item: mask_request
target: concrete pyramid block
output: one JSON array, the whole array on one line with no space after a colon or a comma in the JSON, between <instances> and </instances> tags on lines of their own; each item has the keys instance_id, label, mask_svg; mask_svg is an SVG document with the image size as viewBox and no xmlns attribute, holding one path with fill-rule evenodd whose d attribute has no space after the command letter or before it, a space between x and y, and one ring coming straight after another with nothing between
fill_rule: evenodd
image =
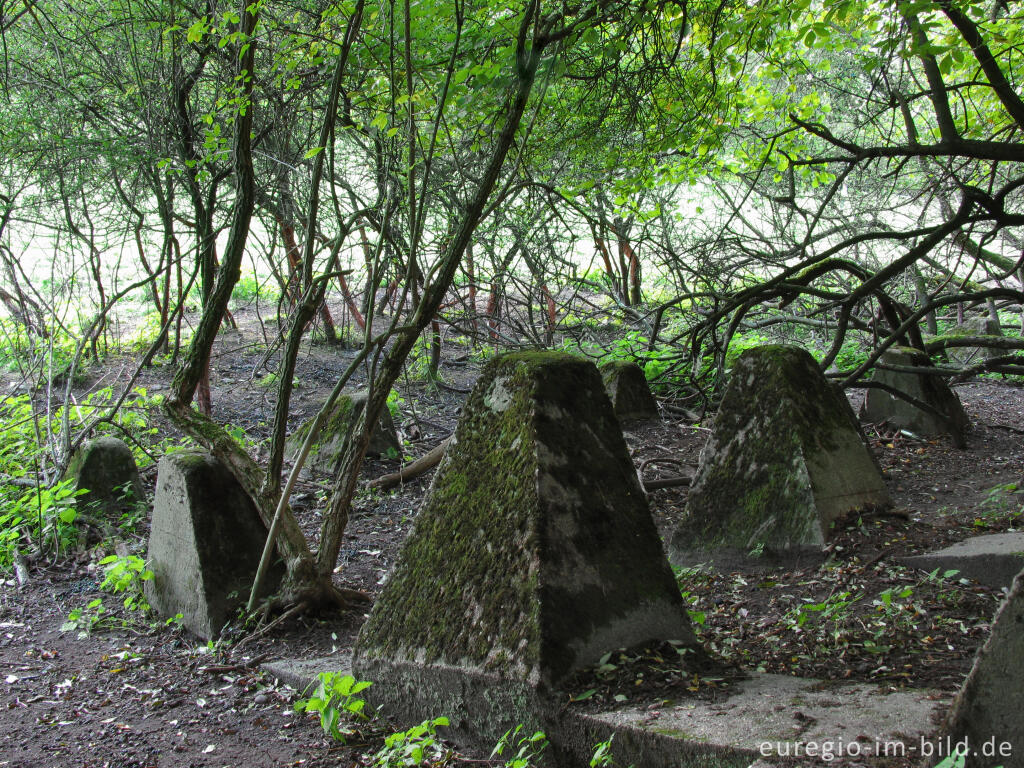
<instances>
[{"instance_id":1,"label":"concrete pyramid block","mask_svg":"<svg viewBox=\"0 0 1024 768\"><path fill-rule=\"evenodd\" d=\"M957 396L940 376L890 370L876 367L871 380L903 392L932 410L925 410L885 390L874 388L868 389L860 415L863 420L874 422L886 422L920 436L950 435L957 446L965 446L965 435L969 427L969 420ZM909 348L894 348L884 353L879 361L884 365L907 367L932 367L931 361L925 353Z\"/></svg>"},{"instance_id":2,"label":"concrete pyramid block","mask_svg":"<svg viewBox=\"0 0 1024 768\"><path fill-rule=\"evenodd\" d=\"M490 362L465 405L463 416L393 571L357 640L353 665L357 675L375 682L370 698L401 721L418 723L428 716L446 715L460 736L490 744L516 723L540 723L541 701L570 673L592 664L608 651L649 641L673 639L695 645L684 607L599 374L594 364L555 352L512 353Z\"/></svg>"},{"instance_id":3,"label":"concrete pyramid block","mask_svg":"<svg viewBox=\"0 0 1024 768\"><path fill-rule=\"evenodd\" d=\"M621 420L654 418L658 416L658 409L642 369L635 363L623 361L612 361L601 366L600 370L605 389L612 403L615 415Z\"/></svg>"},{"instance_id":4,"label":"concrete pyramid block","mask_svg":"<svg viewBox=\"0 0 1024 768\"><path fill-rule=\"evenodd\" d=\"M973 316L948 331L947 336L984 337L1001 337L1003 333L999 323L987 316ZM946 352L950 362L964 367L981 363L988 359L1002 354L998 348L981 345L982 346L971 346L949 347Z\"/></svg>"},{"instance_id":5,"label":"concrete pyramid block","mask_svg":"<svg viewBox=\"0 0 1024 768\"><path fill-rule=\"evenodd\" d=\"M231 472L215 458L201 451L185 451L164 456L159 463L148 551L149 565L155 577L147 583L147 598L161 615L173 616L181 612L183 626L205 639L215 637L248 597L266 538L267 531L253 503ZM266 593L274 592L284 574L284 567L279 563L268 572Z\"/></svg>"},{"instance_id":6,"label":"concrete pyramid block","mask_svg":"<svg viewBox=\"0 0 1024 768\"><path fill-rule=\"evenodd\" d=\"M880 471L864 440L848 400L826 380L813 358L801 348L772 344L744 351L737 359L688 496L688 513L671 541L670 557L677 566L712 561L720 565L749 563L752 557L788 559L820 551L835 520L864 507L889 505L891 501Z\"/></svg>"},{"instance_id":7,"label":"concrete pyramid block","mask_svg":"<svg viewBox=\"0 0 1024 768\"><path fill-rule=\"evenodd\" d=\"M966 768L989 768L995 764L1009 768L1024 768L1024 644L1024 572L1016 577L1007 597L995 617L990 636L977 655L973 667L953 704L945 725L947 751L958 749L966 754Z\"/></svg>"},{"instance_id":8,"label":"concrete pyramid block","mask_svg":"<svg viewBox=\"0 0 1024 768\"><path fill-rule=\"evenodd\" d=\"M310 450L305 466L312 471L332 475L336 472L347 435L354 427L366 403L368 393L363 390L344 394L339 396L321 430L319 437ZM400 448L394 424L389 411L385 408L372 434L367 451L368 455L384 455L390 450L398 452ZM312 418L291 435L286 442L286 451L290 457L302 446L312 422Z\"/></svg>"},{"instance_id":9,"label":"concrete pyramid block","mask_svg":"<svg viewBox=\"0 0 1024 768\"><path fill-rule=\"evenodd\" d=\"M74 479L77 489L87 491L76 499L76 505L81 509L93 510L98 509L103 513L114 518L132 509L133 505L140 503L145 505L146 498L137 467L131 450L125 442L113 436L101 436L90 441L74 453L65 475Z\"/></svg>"}]
</instances>

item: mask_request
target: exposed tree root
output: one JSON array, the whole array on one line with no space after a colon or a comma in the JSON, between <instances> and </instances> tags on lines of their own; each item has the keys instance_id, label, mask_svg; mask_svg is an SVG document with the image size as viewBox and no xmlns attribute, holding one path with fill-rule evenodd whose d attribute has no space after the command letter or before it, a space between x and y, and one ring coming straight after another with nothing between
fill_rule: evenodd
<instances>
[{"instance_id":1,"label":"exposed tree root","mask_svg":"<svg viewBox=\"0 0 1024 768\"><path fill-rule=\"evenodd\" d=\"M280 594L273 597L261 606L261 626L237 642L232 649L236 652L247 643L264 635L274 628L290 619L304 614L335 611L365 611L371 606L372 601L369 595L361 591L338 587L327 580L319 580L313 585L305 585L292 589L286 589ZM270 622L264 623L269 615L278 611L284 611Z\"/></svg>"}]
</instances>

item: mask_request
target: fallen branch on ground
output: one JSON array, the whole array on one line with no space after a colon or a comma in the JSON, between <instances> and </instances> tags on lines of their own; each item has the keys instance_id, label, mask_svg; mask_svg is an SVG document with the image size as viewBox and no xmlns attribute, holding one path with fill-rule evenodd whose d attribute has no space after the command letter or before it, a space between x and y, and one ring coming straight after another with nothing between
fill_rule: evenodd
<instances>
[{"instance_id":1,"label":"fallen branch on ground","mask_svg":"<svg viewBox=\"0 0 1024 768\"><path fill-rule=\"evenodd\" d=\"M448 445L452 439L451 435L423 456L404 466L399 471L378 477L369 483L369 487L382 489L386 490L420 476L436 466L440 461Z\"/></svg>"}]
</instances>

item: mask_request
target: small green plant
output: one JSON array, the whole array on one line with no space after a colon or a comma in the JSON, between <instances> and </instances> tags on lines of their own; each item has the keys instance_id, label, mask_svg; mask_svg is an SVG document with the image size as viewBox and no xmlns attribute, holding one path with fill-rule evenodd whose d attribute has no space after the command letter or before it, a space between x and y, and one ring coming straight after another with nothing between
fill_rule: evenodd
<instances>
[{"instance_id":1,"label":"small green plant","mask_svg":"<svg viewBox=\"0 0 1024 768\"><path fill-rule=\"evenodd\" d=\"M34 488L18 494L0 494L0 499L4 503L3 512L0 516L0 569L9 567L15 555L22 547L22 543L34 540L41 546L51 546L58 552L65 551L78 541L79 530L75 525L78 513L74 506L74 499L85 491L76 490L72 479L64 479L49 488Z\"/></svg>"},{"instance_id":2,"label":"small green plant","mask_svg":"<svg viewBox=\"0 0 1024 768\"><path fill-rule=\"evenodd\" d=\"M123 556L111 555L100 560L99 565L104 567L105 576L99 587L113 594L124 594L123 603L127 610L148 614L151 608L144 594L144 583L152 579L154 574L147 568L143 559L134 555Z\"/></svg>"},{"instance_id":3,"label":"small green plant","mask_svg":"<svg viewBox=\"0 0 1024 768\"><path fill-rule=\"evenodd\" d=\"M70 611L66 620L60 627L60 632L77 631L77 636L81 639L102 628L108 623L107 611L101 598L96 598L88 603L85 607L76 607Z\"/></svg>"},{"instance_id":4,"label":"small green plant","mask_svg":"<svg viewBox=\"0 0 1024 768\"><path fill-rule=\"evenodd\" d=\"M1011 523L1017 522L1024 514L1024 491L1015 483L1007 483L994 486L988 490L979 505L979 514L973 523L977 527L988 527L993 524L1003 521Z\"/></svg>"},{"instance_id":5,"label":"small green plant","mask_svg":"<svg viewBox=\"0 0 1024 768\"><path fill-rule=\"evenodd\" d=\"M505 751L515 749L515 753L509 760L504 763L504 768L530 768L532 761L536 761L549 744L545 733L538 730L529 736L521 735L524 726L520 724L508 731L501 737L491 753L491 758L504 756Z\"/></svg>"},{"instance_id":6,"label":"small green plant","mask_svg":"<svg viewBox=\"0 0 1024 768\"><path fill-rule=\"evenodd\" d=\"M401 418L401 414L400 407L405 403L405 399L396 390L392 389L389 393L386 403L393 420L397 420Z\"/></svg>"},{"instance_id":7,"label":"small green plant","mask_svg":"<svg viewBox=\"0 0 1024 768\"><path fill-rule=\"evenodd\" d=\"M705 625L707 618L706 612L698 609L702 594L706 594L708 585L714 582L714 571L703 564L681 568L673 568L678 587L691 621L699 627Z\"/></svg>"},{"instance_id":8,"label":"small green plant","mask_svg":"<svg viewBox=\"0 0 1024 768\"><path fill-rule=\"evenodd\" d=\"M615 768L615 763L612 751L613 734L605 741L594 745L594 752L589 763L590 768Z\"/></svg>"},{"instance_id":9,"label":"small green plant","mask_svg":"<svg viewBox=\"0 0 1024 768\"><path fill-rule=\"evenodd\" d=\"M357 698L358 694L373 684L367 681L358 681L350 675L344 675L339 672L323 672L318 675L317 687L310 698L297 701L293 707L299 712L318 712L323 731L342 744L354 733L354 729L342 721L343 715L348 721L368 719L364 713L365 700Z\"/></svg>"},{"instance_id":10,"label":"small green plant","mask_svg":"<svg viewBox=\"0 0 1024 768\"><path fill-rule=\"evenodd\" d=\"M831 620L840 621L847 614L854 603L861 599L862 593L854 596L849 590L844 592L830 595L823 601L817 603L807 600L784 615L783 619L791 629L800 630L812 617L821 622Z\"/></svg>"},{"instance_id":11,"label":"small green plant","mask_svg":"<svg viewBox=\"0 0 1024 768\"><path fill-rule=\"evenodd\" d=\"M387 736L383 747L374 755L372 764L374 768L399 768L407 766L418 766L426 760L437 761L448 752L438 741L437 728L450 725L447 717L438 717L424 722L405 731L400 731Z\"/></svg>"}]
</instances>

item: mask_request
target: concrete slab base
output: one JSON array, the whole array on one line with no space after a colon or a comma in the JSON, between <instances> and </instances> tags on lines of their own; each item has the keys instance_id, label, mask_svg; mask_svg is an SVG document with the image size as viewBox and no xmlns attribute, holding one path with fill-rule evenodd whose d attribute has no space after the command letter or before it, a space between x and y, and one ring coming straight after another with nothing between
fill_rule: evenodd
<instances>
[{"instance_id":1,"label":"concrete slab base","mask_svg":"<svg viewBox=\"0 0 1024 768\"><path fill-rule=\"evenodd\" d=\"M932 753L922 744L930 744L937 735L937 724L948 709L951 695L923 689L890 692L883 686L834 682L769 674L757 674L737 684L732 695L718 702L691 701L663 707L652 701L651 705L598 713L580 713L564 710L548 733L556 766L587 766L596 745L612 736L616 765L650 768L734 768L781 763L863 766L888 757L911 763ZM344 652L311 660L281 660L262 664L263 669L300 691L315 683L317 673L329 670L348 672L350 654ZM487 751L492 744L459 744L464 748Z\"/></svg>"},{"instance_id":2,"label":"concrete slab base","mask_svg":"<svg viewBox=\"0 0 1024 768\"><path fill-rule=\"evenodd\" d=\"M351 663L352 657L351 650L342 650L334 654L327 656L308 659L282 659L266 662L261 665L261 669L277 678L282 682L300 692L304 692L316 684L318 675L323 672L339 672L344 675L351 674Z\"/></svg>"},{"instance_id":3,"label":"concrete slab base","mask_svg":"<svg viewBox=\"0 0 1024 768\"><path fill-rule=\"evenodd\" d=\"M994 588L1009 588L1017 574L1024 569L1024 532L1010 532L973 537L936 552L896 559L902 565L930 572L938 568L942 572L948 570L959 570L959 577L974 579L978 582Z\"/></svg>"},{"instance_id":4,"label":"concrete slab base","mask_svg":"<svg viewBox=\"0 0 1024 768\"><path fill-rule=\"evenodd\" d=\"M922 753L922 743L930 742L936 731L936 718L948 708L949 696L928 690L890 691L877 685L827 682L770 674L757 674L737 685L738 691L721 702L687 702L664 708L641 707L596 714L577 715L567 729L578 732L571 741L592 744L614 734L616 764L632 764L653 768L688 768L707 765L749 765L756 760L797 759L799 764L863 764L867 758L895 757L918 758Z\"/></svg>"}]
</instances>

